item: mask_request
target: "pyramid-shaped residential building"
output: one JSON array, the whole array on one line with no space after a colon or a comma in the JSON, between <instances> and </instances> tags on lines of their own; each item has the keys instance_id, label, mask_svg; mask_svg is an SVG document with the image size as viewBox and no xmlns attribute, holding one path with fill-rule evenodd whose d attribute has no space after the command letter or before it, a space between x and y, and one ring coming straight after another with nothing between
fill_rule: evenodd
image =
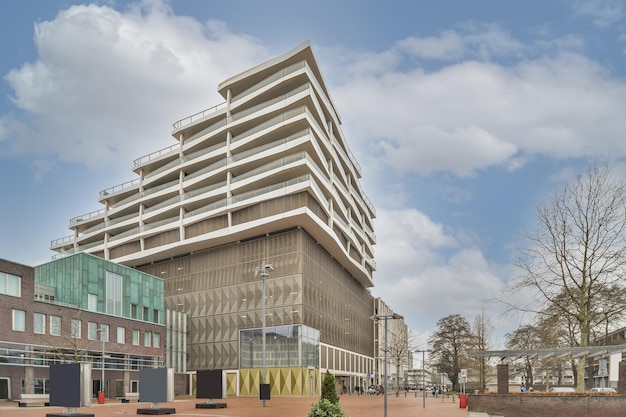
<instances>
[{"instance_id":1,"label":"pyramid-shaped residential building","mask_svg":"<svg viewBox=\"0 0 626 417\"><path fill-rule=\"evenodd\" d=\"M134 162L135 179L100 192L101 209L69 220L73 235L53 241L51 247L61 255L87 252L165 279L165 308L188 314L187 370L223 369L228 372L229 394L257 394L262 358L262 289L264 266L271 264L273 270L266 275L266 363L273 395L318 394L320 373L330 370L344 387L369 384L366 375L374 371L373 299L369 290L373 285L375 235L372 221L376 212L359 184L362 173L341 131L341 120L328 92L308 41L292 50L220 83L218 90L226 102L174 123L175 145L143 156Z\"/></svg>"}]
</instances>

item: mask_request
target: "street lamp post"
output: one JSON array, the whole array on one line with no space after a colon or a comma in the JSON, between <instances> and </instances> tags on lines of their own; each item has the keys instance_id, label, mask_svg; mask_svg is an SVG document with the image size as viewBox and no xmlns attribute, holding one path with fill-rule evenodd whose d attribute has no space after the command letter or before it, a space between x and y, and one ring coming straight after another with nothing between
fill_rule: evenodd
<instances>
[{"instance_id":1,"label":"street lamp post","mask_svg":"<svg viewBox=\"0 0 626 417\"><path fill-rule=\"evenodd\" d=\"M266 384L266 279L269 275L270 272L274 271L272 265L267 263L264 260L261 267L256 267L255 276L260 275L262 280L262 384ZM266 407L266 401L267 400L263 399L263 407Z\"/></svg>"},{"instance_id":2,"label":"street lamp post","mask_svg":"<svg viewBox=\"0 0 626 417\"><path fill-rule=\"evenodd\" d=\"M425 398L426 393L425 384L425 354L426 352L430 352L430 350L416 350L415 353L417 353L421 352L422 354L422 390L423 404L423 408L425 408Z\"/></svg>"},{"instance_id":3,"label":"street lamp post","mask_svg":"<svg viewBox=\"0 0 626 417\"><path fill-rule=\"evenodd\" d=\"M383 384L384 406L384 417L387 417L387 353L388 349L387 348L388 328L387 323L388 319L403 319L403 316L395 313L388 315L378 315L376 314L371 316L369 319L375 321L384 320L384 369Z\"/></svg>"}]
</instances>

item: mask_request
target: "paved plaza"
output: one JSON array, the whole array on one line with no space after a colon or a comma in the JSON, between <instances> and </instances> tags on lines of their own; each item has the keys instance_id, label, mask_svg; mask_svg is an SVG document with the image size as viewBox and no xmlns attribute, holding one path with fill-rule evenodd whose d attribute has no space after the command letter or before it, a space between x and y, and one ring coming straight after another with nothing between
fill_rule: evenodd
<instances>
[{"instance_id":1,"label":"paved plaza","mask_svg":"<svg viewBox=\"0 0 626 417\"><path fill-rule=\"evenodd\" d=\"M177 416L202 416L213 417L217 416L234 417L306 417L312 404L317 401L318 397L274 397L268 401L264 409L258 398L244 397L228 398L219 402L227 403L227 408L219 409L196 409L194 404L204 402L191 397L178 397L174 403L163 403L159 406L175 408ZM387 417L468 417L467 408L460 409L458 398L453 403L451 397L446 399L427 397L424 408L422 396L415 397L415 393L410 393L405 397L403 392L399 398L392 393L387 398ZM384 417L383 396L358 395L343 395L340 399L340 403L344 411L351 417ZM124 404L114 400L108 400L103 406L95 403L90 407L81 407L75 412L92 414L96 417L117 417L125 415L137 415L137 408L149 408L151 403L128 403ZM17 407L17 402L0 403L0 417L45 417L46 413L60 413L65 410L60 407L45 407L41 406Z\"/></svg>"}]
</instances>

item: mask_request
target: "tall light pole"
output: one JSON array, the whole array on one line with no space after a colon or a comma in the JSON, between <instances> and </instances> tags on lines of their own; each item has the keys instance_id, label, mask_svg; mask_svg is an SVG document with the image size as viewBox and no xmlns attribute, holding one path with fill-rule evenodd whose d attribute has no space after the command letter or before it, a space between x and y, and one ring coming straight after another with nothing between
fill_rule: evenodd
<instances>
[{"instance_id":1,"label":"tall light pole","mask_svg":"<svg viewBox=\"0 0 626 417\"><path fill-rule=\"evenodd\" d=\"M374 321L384 320L384 375L383 383L384 405L384 417L387 417L387 350L388 328L387 323L388 319L403 319L403 316L395 313L388 315L378 315L376 314L371 316L370 319Z\"/></svg>"},{"instance_id":2,"label":"tall light pole","mask_svg":"<svg viewBox=\"0 0 626 417\"><path fill-rule=\"evenodd\" d=\"M269 275L270 272L274 271L272 265L267 263L264 260L260 267L256 267L255 276L260 275L262 280L262 384L266 384L266 279ZM264 398L263 403L263 407L266 407L266 401Z\"/></svg>"},{"instance_id":3,"label":"tall light pole","mask_svg":"<svg viewBox=\"0 0 626 417\"><path fill-rule=\"evenodd\" d=\"M421 352L422 354L422 390L423 404L423 408L425 408L425 396L426 392L425 381L425 354L426 352L430 352L430 350L416 350L415 353L417 353Z\"/></svg>"}]
</instances>

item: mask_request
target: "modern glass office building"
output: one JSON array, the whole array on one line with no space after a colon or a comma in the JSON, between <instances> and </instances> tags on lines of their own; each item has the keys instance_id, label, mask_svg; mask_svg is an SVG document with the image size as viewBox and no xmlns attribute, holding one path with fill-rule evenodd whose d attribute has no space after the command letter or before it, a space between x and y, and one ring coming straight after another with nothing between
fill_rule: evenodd
<instances>
[{"instance_id":1,"label":"modern glass office building","mask_svg":"<svg viewBox=\"0 0 626 417\"><path fill-rule=\"evenodd\" d=\"M100 192L101 209L70 219L72 235L53 241L50 247L63 255L84 251L160 277L165 280L165 308L188 314L187 370L227 369L230 394L257 395L259 378L259 332L266 320L269 377L273 394L290 395L319 394L320 372L331 371L346 388L367 383L363 376L373 373L374 359L373 313L374 302L369 290L373 285L375 235L372 222L376 212L360 186L361 169L350 150L341 130L341 122L308 41L288 52L222 82L217 89L226 101L174 123L174 145L145 155L134 161L135 178ZM271 263L273 269L267 277L265 299L257 269Z\"/></svg>"}]
</instances>

